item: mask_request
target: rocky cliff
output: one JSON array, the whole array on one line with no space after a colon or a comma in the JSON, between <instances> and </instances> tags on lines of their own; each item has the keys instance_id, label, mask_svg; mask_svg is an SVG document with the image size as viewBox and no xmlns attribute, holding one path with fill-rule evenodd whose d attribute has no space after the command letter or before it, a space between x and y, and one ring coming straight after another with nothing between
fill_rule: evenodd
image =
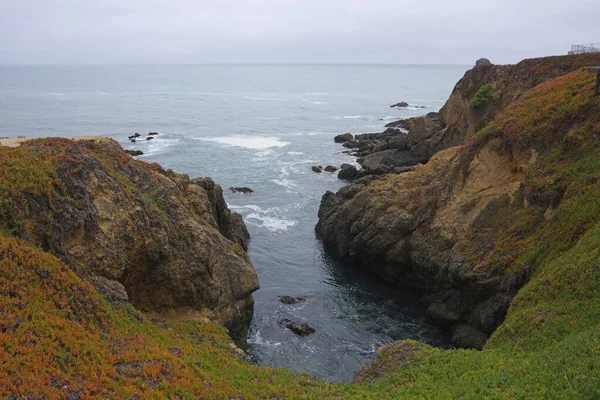
<instances>
[{"instance_id":1,"label":"rocky cliff","mask_svg":"<svg viewBox=\"0 0 600 400\"><path fill-rule=\"evenodd\" d=\"M524 60L515 65L498 65L482 63L467 71L455 86L448 100L439 112L432 112L420 117L397 121L387 124L387 129L384 133L358 135L352 140L345 142L344 146L352 149L352 154L359 157L357 161L363 168L356 176L375 175L406 172L413 165L427 162L436 152L468 142L475 133L489 124L513 102L533 87L585 66L600 65L600 55L591 53L578 55L548 57Z\"/></svg>"},{"instance_id":2,"label":"rocky cliff","mask_svg":"<svg viewBox=\"0 0 600 400\"><path fill-rule=\"evenodd\" d=\"M230 213L223 198L221 188L208 178L190 180L187 176L163 169L157 164L134 160L115 142L108 139L97 138L92 140L45 139L28 141L15 148L1 147L0 229L10 232L59 257L74 271L114 301L129 301L137 308L143 311L176 317L209 319L227 328L237 344L244 346L253 311L252 292L258 289L258 281L254 270L246 255L248 235L240 215Z\"/></svg>"},{"instance_id":3,"label":"rocky cliff","mask_svg":"<svg viewBox=\"0 0 600 400\"><path fill-rule=\"evenodd\" d=\"M393 284L421 290L429 307L426 314L435 322L451 326L455 346L481 348L489 334L501 324L514 296L534 272L542 257L562 240L568 248L596 218L589 214L579 232L570 232L560 239L559 231L572 211L567 201L584 201L575 186L582 185L578 178L569 174L597 143L600 135L596 109L599 103L593 96L593 76L584 68L526 90L525 87L590 61L593 57L552 58L526 61L514 67L481 66L469 71L454 91L449 101L440 113L442 121L457 121L439 131L439 138L454 137L441 147L447 147L455 140L467 144L438 152L424 165L417 165L411 172L363 178L333 194L329 192L323 196L316 228L326 247L357 266L371 270ZM496 82L496 96L476 120L472 111L465 112L479 85L465 82ZM486 116L497 116L474 135L475 126ZM524 69L539 68L539 75L525 74Z\"/></svg>"}]
</instances>

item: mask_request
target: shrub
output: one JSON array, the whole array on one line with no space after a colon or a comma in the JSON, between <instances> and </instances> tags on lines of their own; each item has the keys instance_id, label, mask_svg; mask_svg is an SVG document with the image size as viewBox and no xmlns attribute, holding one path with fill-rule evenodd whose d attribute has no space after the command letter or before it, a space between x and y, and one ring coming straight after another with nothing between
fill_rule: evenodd
<instances>
[{"instance_id":1,"label":"shrub","mask_svg":"<svg viewBox=\"0 0 600 400\"><path fill-rule=\"evenodd\" d=\"M480 87L476 93L470 105L470 109L476 109L482 106L483 103L490 100L490 96L493 89L493 84L489 83Z\"/></svg>"}]
</instances>

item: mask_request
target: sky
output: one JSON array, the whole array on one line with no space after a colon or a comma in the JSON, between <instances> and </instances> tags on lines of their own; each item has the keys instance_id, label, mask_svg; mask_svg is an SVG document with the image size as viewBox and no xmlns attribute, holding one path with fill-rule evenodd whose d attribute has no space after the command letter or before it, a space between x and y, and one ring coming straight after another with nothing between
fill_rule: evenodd
<instances>
[{"instance_id":1,"label":"sky","mask_svg":"<svg viewBox=\"0 0 600 400\"><path fill-rule=\"evenodd\" d=\"M471 64L480 57L486 57L495 63L514 63L526 58L567 53L572 44L600 42L600 0L259 0L0 0L0 64L160 64L183 63L389 63L412 64Z\"/></svg>"}]
</instances>

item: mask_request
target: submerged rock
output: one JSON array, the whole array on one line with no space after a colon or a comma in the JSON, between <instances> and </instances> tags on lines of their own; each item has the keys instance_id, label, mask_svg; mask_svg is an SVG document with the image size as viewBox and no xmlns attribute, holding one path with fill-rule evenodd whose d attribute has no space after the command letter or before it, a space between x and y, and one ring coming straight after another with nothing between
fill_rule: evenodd
<instances>
[{"instance_id":1,"label":"submerged rock","mask_svg":"<svg viewBox=\"0 0 600 400\"><path fill-rule=\"evenodd\" d=\"M289 329L296 334L300 336L307 336L315 333L315 329L311 327L306 323L298 323L294 321L288 319L284 319L279 322L286 328Z\"/></svg>"},{"instance_id":2,"label":"submerged rock","mask_svg":"<svg viewBox=\"0 0 600 400\"><path fill-rule=\"evenodd\" d=\"M228 189L234 193L238 193L249 194L254 192L251 188L247 187L231 187Z\"/></svg>"},{"instance_id":3,"label":"submerged rock","mask_svg":"<svg viewBox=\"0 0 600 400\"><path fill-rule=\"evenodd\" d=\"M320 173L323 171L323 167L321 166L312 166L311 168L313 172Z\"/></svg>"},{"instance_id":4,"label":"submerged rock","mask_svg":"<svg viewBox=\"0 0 600 400\"><path fill-rule=\"evenodd\" d=\"M150 132L149 131L148 136L152 136L159 135L159 133L157 132Z\"/></svg>"},{"instance_id":5,"label":"submerged rock","mask_svg":"<svg viewBox=\"0 0 600 400\"><path fill-rule=\"evenodd\" d=\"M336 172L338 168L334 166L330 165L329 165L324 168L324 171L329 172Z\"/></svg>"},{"instance_id":6,"label":"submerged rock","mask_svg":"<svg viewBox=\"0 0 600 400\"><path fill-rule=\"evenodd\" d=\"M284 304L296 304L301 302L305 302L307 299L307 297L297 297L287 296L283 295L285 296L279 296L279 301Z\"/></svg>"},{"instance_id":7,"label":"submerged rock","mask_svg":"<svg viewBox=\"0 0 600 400\"><path fill-rule=\"evenodd\" d=\"M153 140L154 138L154 136L149 136L144 140L150 141L148 140Z\"/></svg>"}]
</instances>

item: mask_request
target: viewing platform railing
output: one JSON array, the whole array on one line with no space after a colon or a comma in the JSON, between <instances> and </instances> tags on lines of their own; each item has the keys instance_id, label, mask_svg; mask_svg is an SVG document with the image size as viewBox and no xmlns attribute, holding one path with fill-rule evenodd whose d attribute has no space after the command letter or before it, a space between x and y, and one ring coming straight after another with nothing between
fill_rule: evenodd
<instances>
[{"instance_id":1,"label":"viewing platform railing","mask_svg":"<svg viewBox=\"0 0 600 400\"><path fill-rule=\"evenodd\" d=\"M573 54L577 54L590 53L600 52L600 43L590 43L592 44L574 45L572 46L571 51L568 52L569 55Z\"/></svg>"}]
</instances>

